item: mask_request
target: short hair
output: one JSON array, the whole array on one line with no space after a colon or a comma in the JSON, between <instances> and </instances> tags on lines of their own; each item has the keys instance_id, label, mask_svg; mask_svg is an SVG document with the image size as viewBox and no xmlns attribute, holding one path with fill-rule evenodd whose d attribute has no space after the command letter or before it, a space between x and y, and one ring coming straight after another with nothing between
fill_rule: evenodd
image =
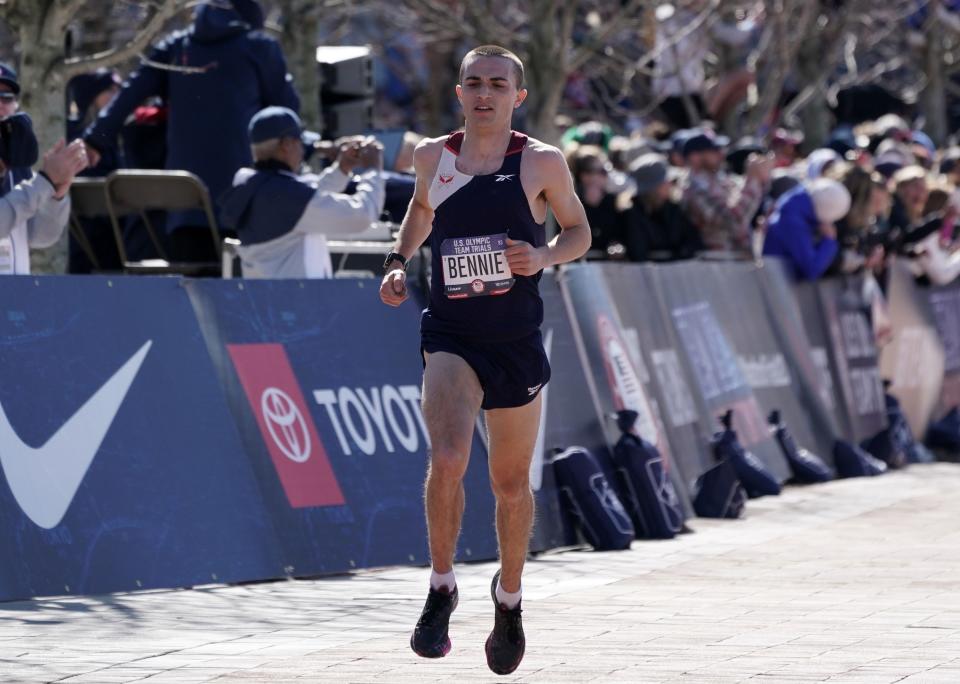
<instances>
[{"instance_id":1,"label":"short hair","mask_svg":"<svg viewBox=\"0 0 960 684\"><path fill-rule=\"evenodd\" d=\"M272 138L259 143L251 144L251 151L254 162L272 159L281 142L281 138Z\"/></svg>"},{"instance_id":2,"label":"short hair","mask_svg":"<svg viewBox=\"0 0 960 684\"><path fill-rule=\"evenodd\" d=\"M461 62L459 73L459 82L462 83L464 79L465 64L468 58L473 57L498 57L506 59L512 62L516 82L516 86L518 90L522 89L524 82L524 67L522 62L518 56L505 48L495 45L484 45L475 48L468 52L464 57Z\"/></svg>"}]
</instances>

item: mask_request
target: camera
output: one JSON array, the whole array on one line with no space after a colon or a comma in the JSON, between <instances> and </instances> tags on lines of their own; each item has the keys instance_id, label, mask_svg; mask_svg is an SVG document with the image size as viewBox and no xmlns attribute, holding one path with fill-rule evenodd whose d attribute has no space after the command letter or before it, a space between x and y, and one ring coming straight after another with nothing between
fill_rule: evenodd
<instances>
[{"instance_id":1,"label":"camera","mask_svg":"<svg viewBox=\"0 0 960 684\"><path fill-rule=\"evenodd\" d=\"M32 127L32 122L28 114L20 112L12 115L0 121L0 159L8 169L13 168L32 167L37 161L39 157L39 151L38 142Z\"/></svg>"}]
</instances>

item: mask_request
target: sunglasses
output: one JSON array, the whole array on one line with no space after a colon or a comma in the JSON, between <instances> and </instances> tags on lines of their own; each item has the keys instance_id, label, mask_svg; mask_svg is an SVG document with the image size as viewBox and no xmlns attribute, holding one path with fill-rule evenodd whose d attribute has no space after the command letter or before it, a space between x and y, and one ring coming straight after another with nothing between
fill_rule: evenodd
<instances>
[{"instance_id":1,"label":"sunglasses","mask_svg":"<svg viewBox=\"0 0 960 684\"><path fill-rule=\"evenodd\" d=\"M7 103L11 103L17 101L17 95L11 92L0 92L0 102Z\"/></svg>"}]
</instances>

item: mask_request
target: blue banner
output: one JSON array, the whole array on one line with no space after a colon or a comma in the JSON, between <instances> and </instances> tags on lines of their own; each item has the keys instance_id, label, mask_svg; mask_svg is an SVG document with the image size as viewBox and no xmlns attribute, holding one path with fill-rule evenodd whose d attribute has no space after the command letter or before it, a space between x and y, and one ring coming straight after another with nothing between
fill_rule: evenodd
<instances>
[{"instance_id":1,"label":"blue banner","mask_svg":"<svg viewBox=\"0 0 960 684\"><path fill-rule=\"evenodd\" d=\"M216 378L196 321L178 278L7 277L0 289L0 507L0 600L59 594L92 594L141 588L181 586L283 576L279 545Z\"/></svg>"},{"instance_id":2,"label":"blue banner","mask_svg":"<svg viewBox=\"0 0 960 684\"><path fill-rule=\"evenodd\" d=\"M410 301L395 310L380 303L377 280L344 280L316 281L189 281L186 288L202 323L207 342L279 538L287 573L300 576L390 564L428 563L428 551L422 496L429 442L420 408L421 366L418 307ZM458 560L484 560L496 557L492 496L487 473L486 453L477 434L465 483L467 502L458 552Z\"/></svg>"}]
</instances>

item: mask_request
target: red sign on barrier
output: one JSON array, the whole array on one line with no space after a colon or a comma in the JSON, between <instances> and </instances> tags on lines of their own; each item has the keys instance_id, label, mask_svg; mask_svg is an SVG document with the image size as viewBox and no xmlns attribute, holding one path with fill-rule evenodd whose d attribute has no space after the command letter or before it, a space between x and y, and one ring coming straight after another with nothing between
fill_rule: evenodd
<instances>
[{"instance_id":1,"label":"red sign on barrier","mask_svg":"<svg viewBox=\"0 0 960 684\"><path fill-rule=\"evenodd\" d=\"M345 500L282 344L234 344L227 347L289 502L295 508L344 505Z\"/></svg>"}]
</instances>

